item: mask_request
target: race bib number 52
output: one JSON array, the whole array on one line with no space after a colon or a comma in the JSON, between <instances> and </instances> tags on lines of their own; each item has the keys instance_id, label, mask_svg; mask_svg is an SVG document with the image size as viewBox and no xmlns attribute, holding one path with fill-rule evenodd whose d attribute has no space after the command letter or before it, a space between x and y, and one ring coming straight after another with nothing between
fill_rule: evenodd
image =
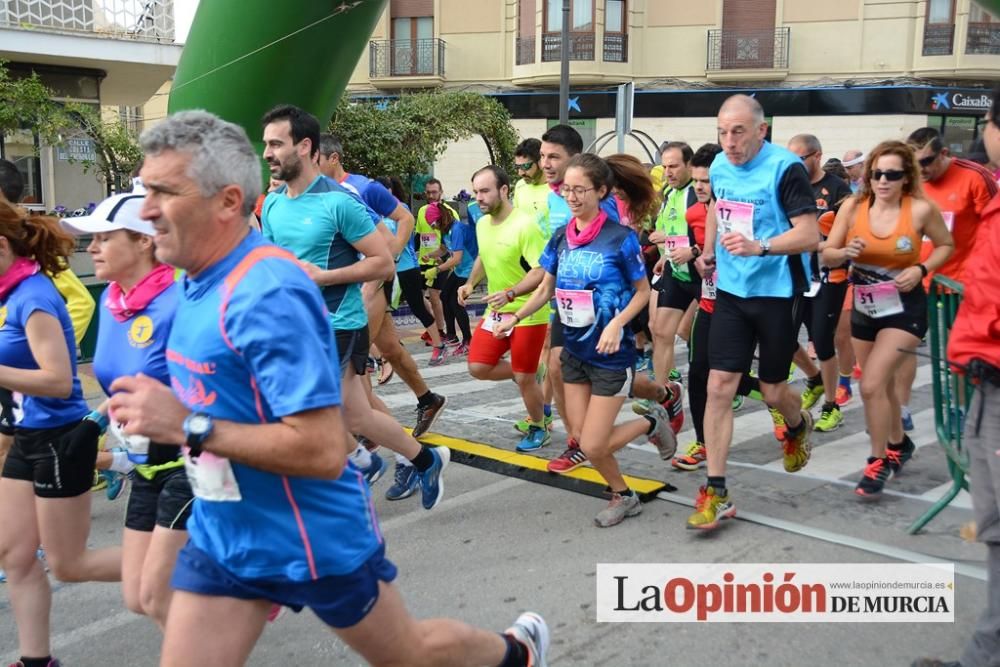
<instances>
[{"instance_id":1,"label":"race bib number 52","mask_svg":"<svg viewBox=\"0 0 1000 667\"><path fill-rule=\"evenodd\" d=\"M593 299L593 292L589 290L576 290L556 289L555 293L560 320L566 326L576 328L588 326L596 322L596 314Z\"/></svg>"}]
</instances>

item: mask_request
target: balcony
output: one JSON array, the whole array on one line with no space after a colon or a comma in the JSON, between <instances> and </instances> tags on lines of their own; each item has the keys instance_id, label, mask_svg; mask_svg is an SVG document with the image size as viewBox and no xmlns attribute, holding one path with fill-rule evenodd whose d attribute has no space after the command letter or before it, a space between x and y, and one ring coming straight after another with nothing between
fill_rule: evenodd
<instances>
[{"instance_id":1,"label":"balcony","mask_svg":"<svg viewBox=\"0 0 1000 667\"><path fill-rule=\"evenodd\" d=\"M790 27L779 27L772 30L726 30L714 29L708 31L707 70L713 72L736 70L788 70L788 63L790 32Z\"/></svg>"},{"instance_id":2,"label":"balcony","mask_svg":"<svg viewBox=\"0 0 1000 667\"><path fill-rule=\"evenodd\" d=\"M966 54L975 54L1000 55L1000 23L995 22L991 23L969 23L968 27L966 43Z\"/></svg>"},{"instance_id":3,"label":"balcony","mask_svg":"<svg viewBox=\"0 0 1000 667\"><path fill-rule=\"evenodd\" d=\"M595 35L591 32L586 33L569 33L569 61L593 61L595 57ZM544 33L542 37L542 62L559 62L561 58L561 33Z\"/></svg>"},{"instance_id":4,"label":"balcony","mask_svg":"<svg viewBox=\"0 0 1000 667\"><path fill-rule=\"evenodd\" d=\"M516 65L529 65L535 63L536 55L536 41L534 37L527 38L518 37L516 41Z\"/></svg>"},{"instance_id":5,"label":"balcony","mask_svg":"<svg viewBox=\"0 0 1000 667\"><path fill-rule=\"evenodd\" d=\"M955 24L925 24L922 53L923 56L944 56L951 55L953 51Z\"/></svg>"},{"instance_id":6,"label":"balcony","mask_svg":"<svg viewBox=\"0 0 1000 667\"><path fill-rule=\"evenodd\" d=\"M446 42L436 38L411 40L383 40L370 42L370 78L375 85L382 87L418 87L443 84L445 75L445 58Z\"/></svg>"},{"instance_id":7,"label":"balcony","mask_svg":"<svg viewBox=\"0 0 1000 667\"><path fill-rule=\"evenodd\" d=\"M10 28L50 32L71 33L103 36L119 39L170 43L174 43L174 25L173 0L5 0L0 6L0 28Z\"/></svg>"},{"instance_id":8,"label":"balcony","mask_svg":"<svg viewBox=\"0 0 1000 667\"><path fill-rule=\"evenodd\" d=\"M628 35L624 33L605 33L604 38L603 60L606 62L621 63L628 63Z\"/></svg>"}]
</instances>

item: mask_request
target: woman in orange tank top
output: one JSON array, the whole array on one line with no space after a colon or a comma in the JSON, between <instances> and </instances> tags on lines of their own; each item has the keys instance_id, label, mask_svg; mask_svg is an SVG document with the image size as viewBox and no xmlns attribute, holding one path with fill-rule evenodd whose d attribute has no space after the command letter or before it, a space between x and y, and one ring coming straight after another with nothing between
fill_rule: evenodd
<instances>
[{"instance_id":1,"label":"woman in orange tank top","mask_svg":"<svg viewBox=\"0 0 1000 667\"><path fill-rule=\"evenodd\" d=\"M903 430L894 376L904 357L916 349L927 328L927 299L921 280L944 263L953 251L952 238L937 207L922 195L919 172L912 149L905 143L887 140L870 152L865 164L865 178L859 192L841 206L821 257L827 266L840 266L850 259L854 298L851 320L852 345L863 371L860 388L872 450L855 493L866 499L879 498L890 474L896 474L911 457L916 447ZM924 263L920 263L921 241L927 235L935 248Z\"/></svg>"}]
</instances>

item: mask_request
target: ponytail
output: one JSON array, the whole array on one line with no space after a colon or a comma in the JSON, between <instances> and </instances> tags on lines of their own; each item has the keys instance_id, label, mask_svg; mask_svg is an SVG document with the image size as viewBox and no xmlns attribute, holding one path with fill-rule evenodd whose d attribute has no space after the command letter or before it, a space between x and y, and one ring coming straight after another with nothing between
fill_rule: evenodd
<instances>
[{"instance_id":1,"label":"ponytail","mask_svg":"<svg viewBox=\"0 0 1000 667\"><path fill-rule=\"evenodd\" d=\"M67 265L67 258L74 252L76 245L74 237L62 229L57 219L52 217L32 214L25 210L0 200L0 235L7 239L15 255L36 261L47 274L54 275L64 270Z\"/></svg>"}]
</instances>

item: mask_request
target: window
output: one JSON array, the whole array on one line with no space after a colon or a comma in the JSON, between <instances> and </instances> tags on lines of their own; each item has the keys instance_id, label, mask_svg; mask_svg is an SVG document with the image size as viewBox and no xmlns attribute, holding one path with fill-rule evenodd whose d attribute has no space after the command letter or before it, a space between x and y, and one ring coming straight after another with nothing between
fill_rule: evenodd
<instances>
[{"instance_id":1,"label":"window","mask_svg":"<svg viewBox=\"0 0 1000 667\"><path fill-rule=\"evenodd\" d=\"M516 60L517 65L530 64L535 62L535 36L536 4L535 0L519 0L518 7L518 26Z\"/></svg>"},{"instance_id":2,"label":"window","mask_svg":"<svg viewBox=\"0 0 1000 667\"><path fill-rule=\"evenodd\" d=\"M927 23L932 24L940 24L953 23L954 19L954 0L928 0L927 5Z\"/></svg>"},{"instance_id":3,"label":"window","mask_svg":"<svg viewBox=\"0 0 1000 667\"><path fill-rule=\"evenodd\" d=\"M570 19L569 26L571 32L592 32L594 28L594 0L570 0ZM563 0L546 0L545 25L545 31L550 33L562 31L562 14Z\"/></svg>"},{"instance_id":4,"label":"window","mask_svg":"<svg viewBox=\"0 0 1000 667\"><path fill-rule=\"evenodd\" d=\"M954 0L927 0L924 33L923 48L922 52L924 56L952 55L953 51L955 24L954 26Z\"/></svg>"},{"instance_id":5,"label":"window","mask_svg":"<svg viewBox=\"0 0 1000 667\"><path fill-rule=\"evenodd\" d=\"M628 61L627 24L626 4L625 0L605 0L604 62L619 62L623 63Z\"/></svg>"},{"instance_id":6,"label":"window","mask_svg":"<svg viewBox=\"0 0 1000 667\"><path fill-rule=\"evenodd\" d=\"M973 3L970 7L969 22L972 23L996 23L1000 22L1000 19L989 12L989 11L977 4Z\"/></svg>"},{"instance_id":7,"label":"window","mask_svg":"<svg viewBox=\"0 0 1000 667\"><path fill-rule=\"evenodd\" d=\"M420 74L432 74L434 70L433 29L433 17L394 17L392 21L393 40L392 55L392 71L393 75Z\"/></svg>"},{"instance_id":8,"label":"window","mask_svg":"<svg viewBox=\"0 0 1000 667\"><path fill-rule=\"evenodd\" d=\"M606 4L605 21L605 33L625 33L625 0L607 0Z\"/></svg>"}]
</instances>

